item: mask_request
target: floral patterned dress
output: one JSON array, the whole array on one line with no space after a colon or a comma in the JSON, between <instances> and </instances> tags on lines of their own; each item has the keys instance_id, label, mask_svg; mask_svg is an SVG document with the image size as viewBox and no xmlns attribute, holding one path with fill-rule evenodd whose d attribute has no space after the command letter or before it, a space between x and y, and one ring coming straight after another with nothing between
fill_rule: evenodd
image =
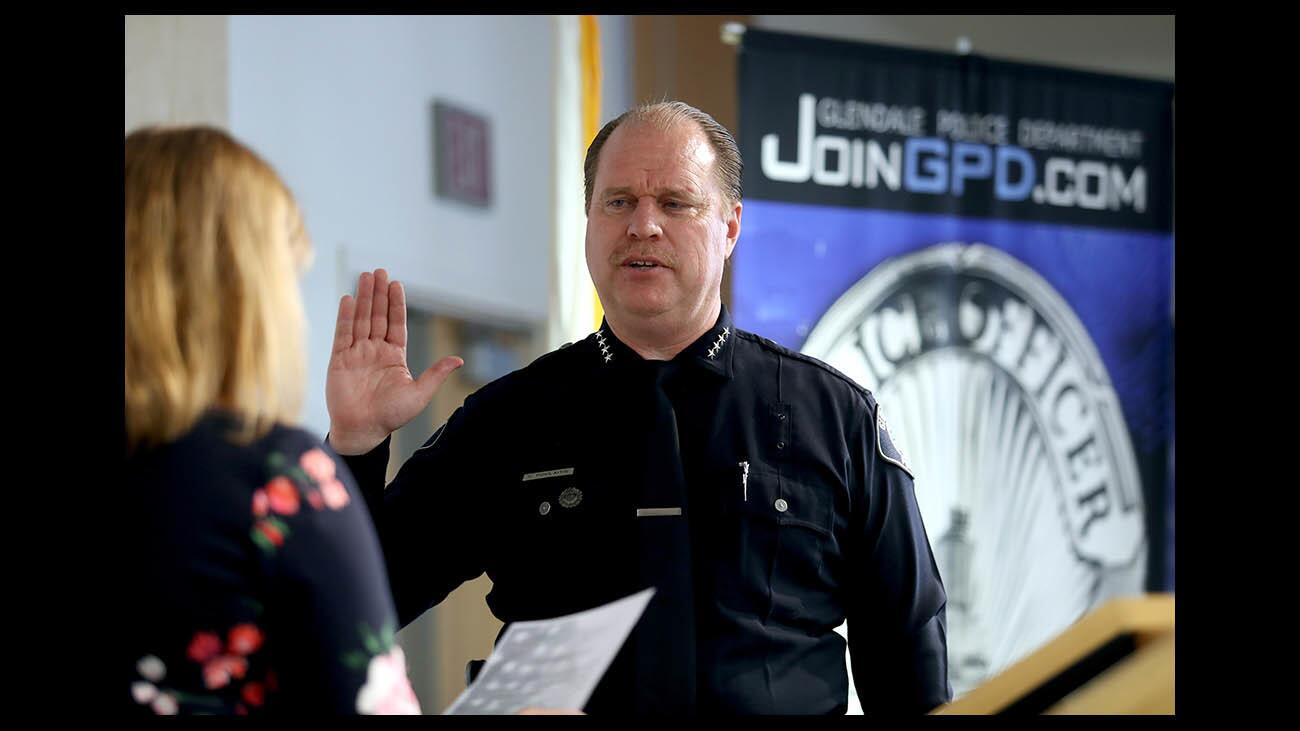
<instances>
[{"instance_id":1,"label":"floral patterned dress","mask_svg":"<svg viewBox=\"0 0 1300 731\"><path fill-rule=\"evenodd\" d=\"M216 411L203 418L190 433L171 444L128 457L126 542L131 558L126 570L129 657L121 658L121 700L136 712L146 714L397 714L421 712L407 678L403 650L395 643L396 617L374 527L349 471L320 440L299 429L279 427L251 445L234 445L224 437L235 422Z\"/></svg>"}]
</instances>

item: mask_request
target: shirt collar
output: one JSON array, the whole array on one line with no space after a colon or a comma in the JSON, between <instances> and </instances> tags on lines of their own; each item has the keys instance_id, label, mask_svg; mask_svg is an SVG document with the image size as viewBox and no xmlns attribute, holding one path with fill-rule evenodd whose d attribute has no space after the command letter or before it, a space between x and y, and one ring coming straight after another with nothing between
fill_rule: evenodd
<instances>
[{"instance_id":1,"label":"shirt collar","mask_svg":"<svg viewBox=\"0 0 1300 731\"><path fill-rule=\"evenodd\" d=\"M680 363L694 365L727 379L733 377L735 327L727 307L722 305L715 325L680 352L673 360ZM602 319L601 326L593 335L597 360L602 367L618 367L624 364L645 360L638 353L618 339L609 326L607 320Z\"/></svg>"}]
</instances>

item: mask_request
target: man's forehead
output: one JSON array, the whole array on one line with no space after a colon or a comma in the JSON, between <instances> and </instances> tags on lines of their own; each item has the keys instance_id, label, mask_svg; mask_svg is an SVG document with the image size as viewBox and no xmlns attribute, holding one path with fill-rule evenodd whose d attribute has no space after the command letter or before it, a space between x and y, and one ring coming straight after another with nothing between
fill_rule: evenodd
<instances>
[{"instance_id":1,"label":"man's forehead","mask_svg":"<svg viewBox=\"0 0 1300 731\"><path fill-rule=\"evenodd\" d=\"M638 121L620 125L612 134L602 152L598 172L612 173L616 169L620 175L630 172L681 178L680 183L695 188L693 177L710 175L717 156L698 126L688 120L675 122L667 128L653 123ZM622 185L619 181L606 179L608 186Z\"/></svg>"}]
</instances>

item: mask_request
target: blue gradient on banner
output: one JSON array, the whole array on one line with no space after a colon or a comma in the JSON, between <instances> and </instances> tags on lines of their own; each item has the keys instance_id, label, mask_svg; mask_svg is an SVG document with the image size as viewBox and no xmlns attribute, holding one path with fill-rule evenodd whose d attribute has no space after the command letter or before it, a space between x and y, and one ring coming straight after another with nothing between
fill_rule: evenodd
<instances>
[{"instance_id":1,"label":"blue gradient on banner","mask_svg":"<svg viewBox=\"0 0 1300 731\"><path fill-rule=\"evenodd\" d=\"M736 324L798 351L823 313L850 287L883 261L943 242L982 243L1011 255L1041 275L1069 304L1095 343L1119 398L1140 461L1156 459L1167 451L1172 429L1172 338L1171 293L1173 238L1170 234L860 209L754 200L744 201L742 233L736 250L732 282L732 310ZM1172 589L1172 553L1168 558L1164 584Z\"/></svg>"}]
</instances>

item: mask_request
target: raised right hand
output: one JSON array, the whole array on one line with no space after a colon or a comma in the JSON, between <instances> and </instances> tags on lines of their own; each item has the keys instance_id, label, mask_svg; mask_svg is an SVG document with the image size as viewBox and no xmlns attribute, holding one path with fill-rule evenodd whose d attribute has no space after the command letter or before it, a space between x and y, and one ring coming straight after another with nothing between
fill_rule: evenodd
<instances>
[{"instance_id":1,"label":"raised right hand","mask_svg":"<svg viewBox=\"0 0 1300 731\"><path fill-rule=\"evenodd\" d=\"M451 372L463 364L463 360L454 356L443 357L415 379L408 368L406 357L407 334L404 290L398 281L389 282L385 269L360 274L355 301L351 295L343 295L339 305L335 336L327 374L326 397L330 420L329 442L336 452L345 455L363 454L376 447L391 433L407 423L422 411Z\"/></svg>"}]
</instances>

